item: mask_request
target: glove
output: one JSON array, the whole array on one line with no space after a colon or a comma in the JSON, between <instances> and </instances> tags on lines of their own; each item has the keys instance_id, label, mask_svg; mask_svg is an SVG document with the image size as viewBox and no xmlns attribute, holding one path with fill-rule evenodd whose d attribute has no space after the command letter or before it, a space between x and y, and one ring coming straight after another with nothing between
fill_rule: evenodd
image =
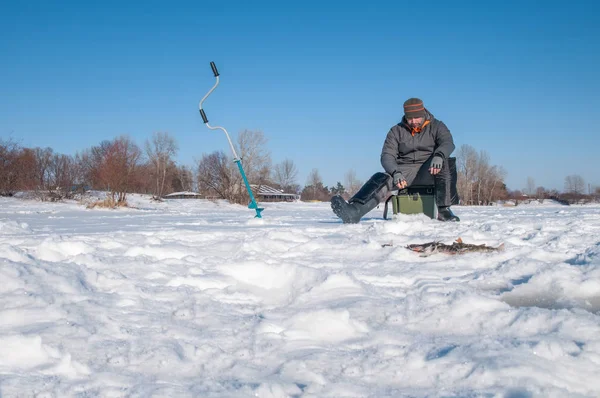
<instances>
[{"instance_id":1,"label":"glove","mask_svg":"<svg viewBox=\"0 0 600 398\"><path fill-rule=\"evenodd\" d=\"M430 167L434 169L441 169L443 165L443 159L441 156L437 155L435 155L432 160L431 163Z\"/></svg>"},{"instance_id":2,"label":"glove","mask_svg":"<svg viewBox=\"0 0 600 398\"><path fill-rule=\"evenodd\" d=\"M398 183L405 180L405 178L400 171L396 171L393 175L393 186L394 188L398 187Z\"/></svg>"}]
</instances>

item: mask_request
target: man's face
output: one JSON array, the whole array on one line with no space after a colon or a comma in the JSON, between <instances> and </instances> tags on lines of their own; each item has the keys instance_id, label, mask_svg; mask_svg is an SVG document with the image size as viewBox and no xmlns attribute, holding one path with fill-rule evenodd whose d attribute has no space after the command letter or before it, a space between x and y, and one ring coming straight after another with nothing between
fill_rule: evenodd
<instances>
[{"instance_id":1,"label":"man's face","mask_svg":"<svg viewBox=\"0 0 600 398\"><path fill-rule=\"evenodd\" d=\"M418 118L407 118L407 120L408 124L412 127L417 127L421 126L424 120L423 116Z\"/></svg>"}]
</instances>

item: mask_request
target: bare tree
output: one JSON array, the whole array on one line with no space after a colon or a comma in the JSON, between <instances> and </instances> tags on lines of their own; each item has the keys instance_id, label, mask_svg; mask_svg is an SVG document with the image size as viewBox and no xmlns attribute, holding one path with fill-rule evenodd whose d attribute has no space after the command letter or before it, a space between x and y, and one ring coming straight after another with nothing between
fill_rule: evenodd
<instances>
[{"instance_id":1,"label":"bare tree","mask_svg":"<svg viewBox=\"0 0 600 398\"><path fill-rule=\"evenodd\" d=\"M330 192L328 187L324 186L319 171L315 167L310 173L307 179L306 185L302 191L302 200L313 200L328 201L330 198Z\"/></svg>"},{"instance_id":2,"label":"bare tree","mask_svg":"<svg viewBox=\"0 0 600 398\"><path fill-rule=\"evenodd\" d=\"M154 200L159 200L156 196L156 186L157 178L155 166L149 161L145 162L142 162L137 166L133 183L130 187L132 193L133 192L147 194L151 195ZM167 167L166 183L170 189L171 167ZM165 188L163 194L169 193L169 189Z\"/></svg>"},{"instance_id":3,"label":"bare tree","mask_svg":"<svg viewBox=\"0 0 600 398\"><path fill-rule=\"evenodd\" d=\"M505 183L504 185L504 180L506 176L506 171L500 166L493 166L488 169L488 175L485 180L487 183L484 189L484 204L486 205L491 203L496 200L505 198L507 193Z\"/></svg>"},{"instance_id":4,"label":"bare tree","mask_svg":"<svg viewBox=\"0 0 600 398\"><path fill-rule=\"evenodd\" d=\"M243 130L238 136L237 143L239 148L238 153L242 160L243 168L250 183L260 185L268 183L270 179L271 160L270 153L267 149L267 140L262 131Z\"/></svg>"},{"instance_id":5,"label":"bare tree","mask_svg":"<svg viewBox=\"0 0 600 398\"><path fill-rule=\"evenodd\" d=\"M307 178L307 182L306 185L315 186L317 186L319 183L322 184L322 178L318 170L319 169L313 168L309 174Z\"/></svg>"},{"instance_id":6,"label":"bare tree","mask_svg":"<svg viewBox=\"0 0 600 398\"><path fill-rule=\"evenodd\" d=\"M457 189L463 204L471 204L486 205L492 202L506 197L507 193L504 181L507 172L500 166L491 165L489 156L486 151L480 151L478 154L475 149L468 145L462 145L457 152L457 172L458 176Z\"/></svg>"},{"instance_id":7,"label":"bare tree","mask_svg":"<svg viewBox=\"0 0 600 398\"><path fill-rule=\"evenodd\" d=\"M231 165L231 159L222 151L216 151L208 155L204 154L198 163L197 170L197 182L199 191L208 197L215 197L229 200L233 203L243 203L247 196L244 197L240 188L240 182L239 171L235 170Z\"/></svg>"},{"instance_id":8,"label":"bare tree","mask_svg":"<svg viewBox=\"0 0 600 398\"><path fill-rule=\"evenodd\" d=\"M319 191L323 184L322 179L318 170L314 167L308 175L306 184L302 192L302 199L307 200L317 200Z\"/></svg>"},{"instance_id":9,"label":"bare tree","mask_svg":"<svg viewBox=\"0 0 600 398\"><path fill-rule=\"evenodd\" d=\"M176 192L187 191L189 192L194 191L194 176L192 170L186 166L183 165L176 168L174 177L172 181L172 189Z\"/></svg>"},{"instance_id":10,"label":"bare tree","mask_svg":"<svg viewBox=\"0 0 600 398\"><path fill-rule=\"evenodd\" d=\"M248 203L249 197L237 165L223 151L217 151L208 155L204 154L197 164L197 174L196 174L198 190L208 197L214 197L226 199L233 203ZM265 184L270 181L271 161L270 154L266 146L267 140L261 131L244 130L238 135L237 144L237 153L241 159L244 171L250 184L258 185Z\"/></svg>"},{"instance_id":11,"label":"bare tree","mask_svg":"<svg viewBox=\"0 0 600 398\"><path fill-rule=\"evenodd\" d=\"M457 172L458 176L457 187L459 197L463 198L463 203L468 204L473 204L473 187L475 184L476 180L478 157L476 150L471 145L462 145L457 152Z\"/></svg>"},{"instance_id":12,"label":"bare tree","mask_svg":"<svg viewBox=\"0 0 600 398\"><path fill-rule=\"evenodd\" d=\"M347 193L350 197L357 193L363 184L356 176L356 172L352 169L346 173L344 182L345 184L345 188Z\"/></svg>"},{"instance_id":13,"label":"bare tree","mask_svg":"<svg viewBox=\"0 0 600 398\"><path fill-rule=\"evenodd\" d=\"M545 187L540 186L538 188L537 186L535 193L538 200L543 203L544 199L546 199L549 195L548 191L544 188Z\"/></svg>"},{"instance_id":14,"label":"bare tree","mask_svg":"<svg viewBox=\"0 0 600 398\"><path fill-rule=\"evenodd\" d=\"M17 143L11 139L5 140L0 139L0 195L5 196L11 196L16 192L17 188L18 180L17 161L20 150L21 150Z\"/></svg>"},{"instance_id":15,"label":"bare tree","mask_svg":"<svg viewBox=\"0 0 600 398\"><path fill-rule=\"evenodd\" d=\"M43 190L48 190L52 188L50 180L51 178L49 174L50 165L54 154L52 148L38 148L33 149L35 155L36 161L35 173L38 180L38 189Z\"/></svg>"},{"instance_id":16,"label":"bare tree","mask_svg":"<svg viewBox=\"0 0 600 398\"><path fill-rule=\"evenodd\" d=\"M25 190L27 191L35 189L37 185L37 180L35 172L36 160L34 151L29 148L23 148L19 151L15 162L15 166L17 179L17 186L19 190Z\"/></svg>"},{"instance_id":17,"label":"bare tree","mask_svg":"<svg viewBox=\"0 0 600 398\"><path fill-rule=\"evenodd\" d=\"M37 185L37 181L35 172L36 164L36 160L34 150L27 148L22 148L18 143L11 139L5 140L0 138L0 195L5 196L11 196L20 190L33 190Z\"/></svg>"},{"instance_id":18,"label":"bare tree","mask_svg":"<svg viewBox=\"0 0 600 398\"><path fill-rule=\"evenodd\" d=\"M272 177L273 182L286 192L290 192L297 184L296 182L298 171L293 161L289 159L285 159L285 160L275 166L273 170Z\"/></svg>"},{"instance_id":19,"label":"bare tree","mask_svg":"<svg viewBox=\"0 0 600 398\"><path fill-rule=\"evenodd\" d=\"M565 193L581 194L585 194L585 182L583 178L579 175L570 175L565 178Z\"/></svg>"},{"instance_id":20,"label":"bare tree","mask_svg":"<svg viewBox=\"0 0 600 398\"><path fill-rule=\"evenodd\" d=\"M486 151L481 150L477 158L476 175L477 182L476 185L476 204L481 205L486 204L484 203L485 197L485 189L490 182L490 174L489 156Z\"/></svg>"},{"instance_id":21,"label":"bare tree","mask_svg":"<svg viewBox=\"0 0 600 398\"><path fill-rule=\"evenodd\" d=\"M120 204L126 203L126 195L130 187L134 182L135 172L140 160L141 152L138 146L129 138L124 135L112 141L105 149L103 153L99 171L99 178L109 189L113 202Z\"/></svg>"},{"instance_id":22,"label":"bare tree","mask_svg":"<svg viewBox=\"0 0 600 398\"><path fill-rule=\"evenodd\" d=\"M61 154L54 154L50 160L48 167L49 182L48 187L49 196L51 200L58 200L70 197L74 185L77 178L77 168L74 159L69 156Z\"/></svg>"},{"instance_id":23,"label":"bare tree","mask_svg":"<svg viewBox=\"0 0 600 398\"><path fill-rule=\"evenodd\" d=\"M85 170L84 170L82 158L82 154L76 153L72 158L72 162L71 170L73 177L73 183L82 193L86 189L91 187L86 178Z\"/></svg>"},{"instance_id":24,"label":"bare tree","mask_svg":"<svg viewBox=\"0 0 600 398\"><path fill-rule=\"evenodd\" d=\"M96 164L93 154L93 147L76 153L74 157L74 171L76 176L75 183L82 192L86 189L105 189L98 177L98 172L100 165L100 160Z\"/></svg>"},{"instance_id":25,"label":"bare tree","mask_svg":"<svg viewBox=\"0 0 600 398\"><path fill-rule=\"evenodd\" d=\"M112 149L113 141L104 140L98 145L85 150L77 154L75 158L81 173L82 179L81 183L89 184L91 188L99 190L107 190L110 188L100 174L104 162L107 155Z\"/></svg>"},{"instance_id":26,"label":"bare tree","mask_svg":"<svg viewBox=\"0 0 600 398\"><path fill-rule=\"evenodd\" d=\"M165 192L165 183L167 179L167 173L169 168L173 166L173 162L172 158L176 155L178 148L174 138L167 133L155 132L151 141L147 140L145 146L148 159L152 166L152 176L155 182L155 185L153 199L160 199Z\"/></svg>"},{"instance_id":27,"label":"bare tree","mask_svg":"<svg viewBox=\"0 0 600 398\"><path fill-rule=\"evenodd\" d=\"M535 194L535 190L536 188L534 179L531 177L527 177L527 189L526 187L527 193L528 195L532 196Z\"/></svg>"}]
</instances>

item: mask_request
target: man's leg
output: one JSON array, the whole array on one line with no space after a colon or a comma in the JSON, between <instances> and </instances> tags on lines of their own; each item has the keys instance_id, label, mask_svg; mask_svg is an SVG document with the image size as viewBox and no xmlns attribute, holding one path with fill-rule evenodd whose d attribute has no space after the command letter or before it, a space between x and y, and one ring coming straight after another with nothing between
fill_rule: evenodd
<instances>
[{"instance_id":1,"label":"man's leg","mask_svg":"<svg viewBox=\"0 0 600 398\"><path fill-rule=\"evenodd\" d=\"M358 223L363 216L376 207L379 203L385 199L391 187L392 178L387 174L379 172L373 175L347 203L340 195L334 196L331 200L331 207L335 214L345 223Z\"/></svg>"},{"instance_id":2,"label":"man's leg","mask_svg":"<svg viewBox=\"0 0 600 398\"><path fill-rule=\"evenodd\" d=\"M450 206L458 203L458 197L456 187L456 173L455 158L450 158L445 161L441 170L437 175L433 176L429 171L431 159L424 163L419 169L413 181L408 186L426 185L435 185L436 197L436 203L438 207L438 219L441 221L459 221L460 219L451 211Z\"/></svg>"},{"instance_id":3,"label":"man's leg","mask_svg":"<svg viewBox=\"0 0 600 398\"><path fill-rule=\"evenodd\" d=\"M411 182L407 180L409 186L433 186L436 182L433 175L429 172L430 164L430 160L421 165L412 165L412 173L408 173L409 175L413 173L414 177Z\"/></svg>"},{"instance_id":4,"label":"man's leg","mask_svg":"<svg viewBox=\"0 0 600 398\"><path fill-rule=\"evenodd\" d=\"M457 217L449 207L453 205L458 204L459 200L457 192L456 182L456 169L455 158L449 158L444 163L440 173L435 176L436 197L438 208L438 219L441 221L460 221L459 217Z\"/></svg>"}]
</instances>

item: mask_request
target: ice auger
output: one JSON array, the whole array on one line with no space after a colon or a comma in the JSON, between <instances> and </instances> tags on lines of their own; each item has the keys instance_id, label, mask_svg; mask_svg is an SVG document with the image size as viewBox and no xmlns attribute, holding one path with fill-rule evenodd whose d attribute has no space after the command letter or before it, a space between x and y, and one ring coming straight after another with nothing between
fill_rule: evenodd
<instances>
[{"instance_id":1,"label":"ice auger","mask_svg":"<svg viewBox=\"0 0 600 398\"><path fill-rule=\"evenodd\" d=\"M199 104L199 111L204 122L209 129L214 130L218 129L222 130L225 134L229 143L234 158L234 162L237 164L242 177L249 195L250 201L248 208L256 210L256 218L262 218L261 213L264 209L259 207L255 199L245 173L241 161L236 152L228 133L225 128L218 126L210 126L205 112L202 107L203 103L219 84L219 74L216 66L214 62L211 62L210 64L216 80L215 84L212 88L202 99Z\"/></svg>"}]
</instances>

